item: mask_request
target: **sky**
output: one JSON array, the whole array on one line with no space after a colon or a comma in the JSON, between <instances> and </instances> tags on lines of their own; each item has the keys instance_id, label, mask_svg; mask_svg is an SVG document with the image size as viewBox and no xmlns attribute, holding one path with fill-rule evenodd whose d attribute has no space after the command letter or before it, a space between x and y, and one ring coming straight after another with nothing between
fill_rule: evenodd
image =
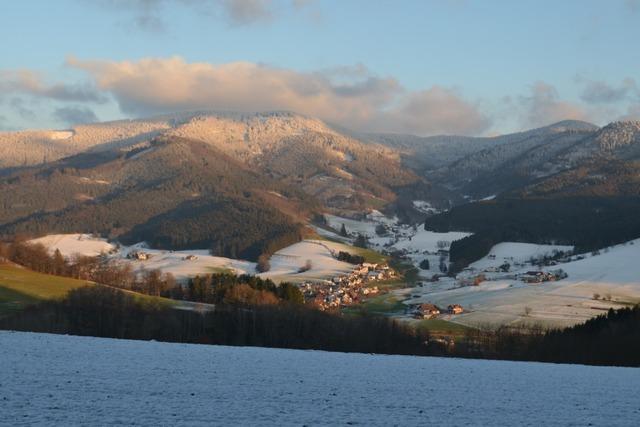
<instances>
[{"instance_id":1,"label":"sky","mask_svg":"<svg viewBox=\"0 0 640 427\"><path fill-rule=\"evenodd\" d=\"M0 129L67 128L79 123L141 117L170 112L200 110L255 112L277 110L297 112L357 131L420 134L492 135L534 128L567 119L585 120L600 125L616 120L640 119L640 0L396 0L23 0L0 2L0 37L3 41L0 64Z\"/></svg>"}]
</instances>

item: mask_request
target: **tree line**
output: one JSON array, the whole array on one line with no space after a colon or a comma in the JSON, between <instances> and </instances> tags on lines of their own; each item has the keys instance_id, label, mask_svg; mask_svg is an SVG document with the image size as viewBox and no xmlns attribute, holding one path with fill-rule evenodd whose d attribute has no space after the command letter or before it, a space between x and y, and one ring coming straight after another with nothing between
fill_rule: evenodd
<instances>
[{"instance_id":1,"label":"tree line","mask_svg":"<svg viewBox=\"0 0 640 427\"><path fill-rule=\"evenodd\" d=\"M451 272L456 273L471 263L487 255L493 245L504 241L523 242L545 244L561 244L574 245L577 252L585 252L631 240L640 237L640 216L636 214L640 209L640 197L570 197L557 199L521 199L501 198L458 206L447 212L427 218L425 225L426 229L439 232L456 231L468 231L474 234L451 244L450 250Z\"/></svg>"},{"instance_id":2,"label":"tree line","mask_svg":"<svg viewBox=\"0 0 640 427\"><path fill-rule=\"evenodd\" d=\"M483 330L469 329L464 336L450 340L432 339L428 332L389 318L365 315L357 316L344 316L323 312L294 304L264 305L219 305L212 311L203 312L173 309L157 300L139 298L114 288L94 286L72 290L63 300L48 300L7 317L0 319L0 329L132 339L226 345L255 346L352 352L454 357L599 365L640 366L640 307L612 310L581 325L554 331L531 328L501 328L497 330Z\"/></svg>"},{"instance_id":3,"label":"tree line","mask_svg":"<svg viewBox=\"0 0 640 427\"><path fill-rule=\"evenodd\" d=\"M267 305L244 307L232 305L218 306L213 311L201 312L173 309L153 301L143 301L116 289L95 286L72 290L65 299L46 301L38 305L28 307L8 318L0 319L0 329L131 339L225 345L254 346L351 352L395 354L426 354L424 343L426 335L417 333L407 325L387 318L369 317L352 318L337 316L293 304Z\"/></svg>"},{"instance_id":4,"label":"tree line","mask_svg":"<svg viewBox=\"0 0 640 427\"><path fill-rule=\"evenodd\" d=\"M304 298L298 287L290 283L275 284L272 280L249 275L239 275L223 272L190 278L186 287L176 281L171 273L163 273L157 269L134 271L130 263L102 256L93 257L80 255L67 259L56 249L52 255L43 245L17 241L0 244L0 257L24 266L38 272L90 281L101 284L154 296L161 296L173 299L216 304L251 305L278 304L284 302L299 304L304 303Z\"/></svg>"}]
</instances>

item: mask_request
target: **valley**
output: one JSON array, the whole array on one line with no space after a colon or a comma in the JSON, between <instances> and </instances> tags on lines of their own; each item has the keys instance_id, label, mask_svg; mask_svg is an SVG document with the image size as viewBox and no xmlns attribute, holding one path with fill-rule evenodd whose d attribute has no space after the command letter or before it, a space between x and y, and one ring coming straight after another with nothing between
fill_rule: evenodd
<instances>
[{"instance_id":1,"label":"valley","mask_svg":"<svg viewBox=\"0 0 640 427\"><path fill-rule=\"evenodd\" d=\"M633 177L640 157L640 130L634 123L617 122L601 128L585 122L565 121L520 133L480 138L447 136L422 138L408 135L361 134L334 127L318 119L287 112L249 113L221 113L202 111L127 121L85 125L66 131L0 133L2 207L0 233L8 239L21 234L70 259L76 256L101 256L141 273L158 270L185 286L194 278L224 273L255 276L276 283L295 283L309 303L326 310L349 313L372 312L414 324L429 317L473 328L522 327L558 328L578 324L611 308L622 308L640 300L633 266L618 261L634 258L634 240L640 237L640 222L634 214L640 192ZM522 278L533 273L554 279L533 285ZM30 141L31 156L19 162L25 141ZM541 257L554 258L554 268L540 263ZM589 254L598 250L608 252L596 258Z\"/></svg>"}]
</instances>

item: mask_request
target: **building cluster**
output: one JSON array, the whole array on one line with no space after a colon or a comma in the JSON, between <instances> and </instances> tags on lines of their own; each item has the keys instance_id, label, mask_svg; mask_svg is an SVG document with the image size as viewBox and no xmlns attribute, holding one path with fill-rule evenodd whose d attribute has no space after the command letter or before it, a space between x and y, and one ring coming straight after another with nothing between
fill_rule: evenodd
<instances>
[{"instance_id":1,"label":"building cluster","mask_svg":"<svg viewBox=\"0 0 640 427\"><path fill-rule=\"evenodd\" d=\"M147 260L151 258L151 255L145 252L137 250L133 250L135 251L130 251L127 255L128 260L129 259L138 260L143 260L141 261Z\"/></svg>"},{"instance_id":2,"label":"building cluster","mask_svg":"<svg viewBox=\"0 0 640 427\"><path fill-rule=\"evenodd\" d=\"M378 287L373 284L377 281L392 279L396 277L395 271L385 264L364 263L356 266L350 273L334 277L332 280L312 282L304 282L300 286L306 301L310 302L321 310L333 309L358 303L365 297L377 294L379 292Z\"/></svg>"},{"instance_id":3,"label":"building cluster","mask_svg":"<svg viewBox=\"0 0 640 427\"><path fill-rule=\"evenodd\" d=\"M563 279L569 276L561 268L557 270L549 271L548 272L542 271L530 271L518 276L523 282L533 284L551 281L555 281Z\"/></svg>"},{"instance_id":4,"label":"building cluster","mask_svg":"<svg viewBox=\"0 0 640 427\"><path fill-rule=\"evenodd\" d=\"M462 306L458 304L452 304L447 306L446 310L443 310L431 303L422 303L420 304L408 306L409 313L413 315L414 318L419 319L432 319L437 317L441 314L447 314L456 315L465 312Z\"/></svg>"}]
</instances>

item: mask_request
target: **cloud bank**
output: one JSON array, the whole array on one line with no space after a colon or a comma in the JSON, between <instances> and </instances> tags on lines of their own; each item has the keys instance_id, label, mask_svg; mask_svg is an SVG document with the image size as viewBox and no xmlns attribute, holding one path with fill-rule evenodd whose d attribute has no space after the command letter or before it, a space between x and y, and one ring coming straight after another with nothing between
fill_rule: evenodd
<instances>
[{"instance_id":1,"label":"cloud bank","mask_svg":"<svg viewBox=\"0 0 640 427\"><path fill-rule=\"evenodd\" d=\"M465 100L453 90L437 86L421 91L407 91L395 78L375 76L362 66L308 73L247 62L239 62L216 65L205 63L187 63L181 57L168 58L149 58L136 61L84 61L69 57L67 65L85 72L98 89L112 95L123 112L136 116L187 110L263 111L274 110L288 110L313 116L358 130L428 134L441 133L480 134L490 126L490 120L480 112L477 106Z\"/></svg>"}]
</instances>

